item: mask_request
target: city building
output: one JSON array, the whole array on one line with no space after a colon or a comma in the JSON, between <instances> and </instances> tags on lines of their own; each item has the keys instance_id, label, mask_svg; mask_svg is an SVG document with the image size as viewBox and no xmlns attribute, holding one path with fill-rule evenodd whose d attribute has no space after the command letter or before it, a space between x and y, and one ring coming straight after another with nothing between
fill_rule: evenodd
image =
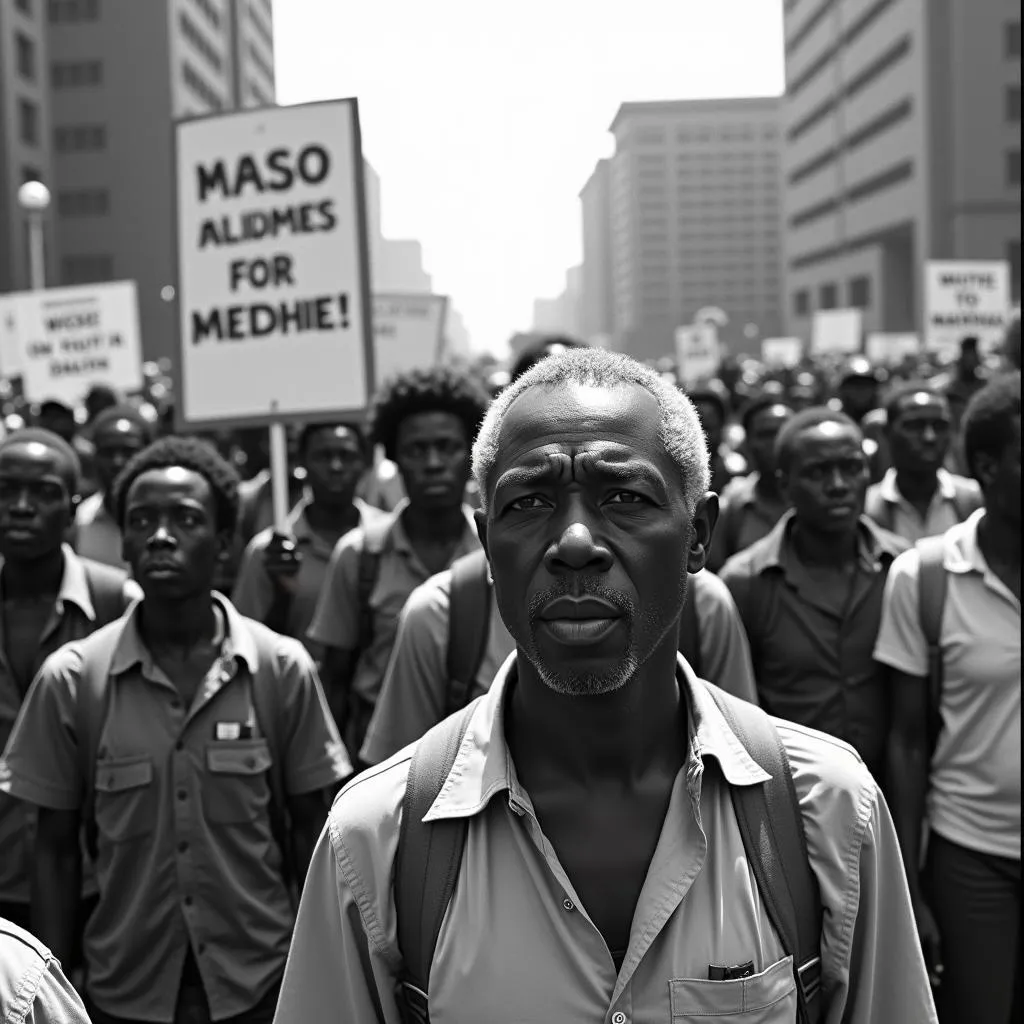
<instances>
[{"instance_id":1,"label":"city building","mask_svg":"<svg viewBox=\"0 0 1024 1024\"><path fill-rule=\"evenodd\" d=\"M783 200L786 333L808 336L814 311L847 306L863 309L865 330L919 331L923 320L922 267L927 259L1008 259L1017 296L1020 282L1020 185L1021 46L1020 5L998 0L784 0L787 91L783 101Z\"/></svg>"},{"instance_id":2,"label":"city building","mask_svg":"<svg viewBox=\"0 0 1024 1024\"><path fill-rule=\"evenodd\" d=\"M26 180L52 181L52 130L49 104L46 5L39 0L0 0L0 292L23 290L30 286L26 218L17 201L18 189ZM45 218L45 230L48 278L52 283L56 269L52 208Z\"/></svg>"},{"instance_id":3,"label":"city building","mask_svg":"<svg viewBox=\"0 0 1024 1024\"><path fill-rule=\"evenodd\" d=\"M581 206L583 256L580 296L580 330L585 339L613 334L615 326L614 311L611 206L611 162L607 159L601 159L579 195Z\"/></svg>"},{"instance_id":4,"label":"city building","mask_svg":"<svg viewBox=\"0 0 1024 1024\"><path fill-rule=\"evenodd\" d=\"M610 127L616 143L609 171L613 313L611 334L614 346L641 359L656 359L674 353L674 329L708 305L722 308L729 321L719 330L727 352L757 351L757 337L776 334L780 326L779 99L768 97L623 103ZM600 167L584 192L588 218L595 219L601 190ZM586 268L585 281L600 280L600 269Z\"/></svg>"},{"instance_id":5,"label":"city building","mask_svg":"<svg viewBox=\"0 0 1024 1024\"><path fill-rule=\"evenodd\" d=\"M574 266L567 271L563 290L558 296L551 298L534 299L532 333L557 333L577 337L581 335L581 330L583 266Z\"/></svg>"},{"instance_id":6,"label":"city building","mask_svg":"<svg viewBox=\"0 0 1024 1024\"><path fill-rule=\"evenodd\" d=\"M428 294L432 292L432 276L425 270L422 244L416 239L391 239L380 237L375 253L371 248L371 279L374 292L423 293Z\"/></svg>"}]
</instances>

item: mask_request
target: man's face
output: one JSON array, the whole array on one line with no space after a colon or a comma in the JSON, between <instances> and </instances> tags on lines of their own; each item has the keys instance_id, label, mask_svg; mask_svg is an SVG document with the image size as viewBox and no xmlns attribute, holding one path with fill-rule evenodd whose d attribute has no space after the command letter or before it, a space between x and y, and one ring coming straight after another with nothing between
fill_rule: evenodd
<instances>
[{"instance_id":1,"label":"man's face","mask_svg":"<svg viewBox=\"0 0 1024 1024\"><path fill-rule=\"evenodd\" d=\"M164 600L177 600L198 595L211 589L219 561L230 539L217 531L215 498L210 484L201 474L183 467L168 467L145 471L133 481L126 497L123 533L123 553L146 596Z\"/></svg>"},{"instance_id":2,"label":"man's face","mask_svg":"<svg viewBox=\"0 0 1024 1024\"><path fill-rule=\"evenodd\" d=\"M998 460L982 454L977 459L979 480L984 490L986 507L1001 518L1020 529L1021 519L1021 416L1014 416L1014 439L1004 450Z\"/></svg>"},{"instance_id":3,"label":"man's face","mask_svg":"<svg viewBox=\"0 0 1024 1024\"><path fill-rule=\"evenodd\" d=\"M916 392L901 398L895 420L889 427L888 434L892 462L897 471L918 472L933 472L942 466L951 442L952 418L948 402L944 398L924 392Z\"/></svg>"},{"instance_id":4,"label":"man's face","mask_svg":"<svg viewBox=\"0 0 1024 1024\"><path fill-rule=\"evenodd\" d=\"M817 532L843 534L854 531L861 513L869 480L868 464L863 452L859 432L848 425L834 422L824 422L803 430L796 438L790 466L780 479L786 496L794 508L799 521Z\"/></svg>"},{"instance_id":5,"label":"man's face","mask_svg":"<svg viewBox=\"0 0 1024 1024\"><path fill-rule=\"evenodd\" d=\"M357 484L366 467L366 462L359 439L351 427L336 425L322 427L311 434L307 441L304 460L308 481L314 500L319 504L342 507L351 505Z\"/></svg>"},{"instance_id":6,"label":"man's face","mask_svg":"<svg viewBox=\"0 0 1024 1024\"><path fill-rule=\"evenodd\" d=\"M860 420L877 405L878 384L873 379L865 377L853 377L845 380L839 385L838 394L843 410L856 421Z\"/></svg>"},{"instance_id":7,"label":"man's face","mask_svg":"<svg viewBox=\"0 0 1024 1024\"><path fill-rule=\"evenodd\" d=\"M715 402L698 398L693 403L699 417L706 436L708 449L713 458L716 455L721 445L724 428L724 422L720 406Z\"/></svg>"},{"instance_id":8,"label":"man's face","mask_svg":"<svg viewBox=\"0 0 1024 1024\"><path fill-rule=\"evenodd\" d=\"M762 477L774 476L776 465L774 451L775 441L781 428L793 416L793 410L784 404L780 403L757 412L752 418L746 440L746 444L753 466Z\"/></svg>"},{"instance_id":9,"label":"man's face","mask_svg":"<svg viewBox=\"0 0 1024 1024\"><path fill-rule=\"evenodd\" d=\"M96 472L102 489L109 494L117 477L131 458L146 447L146 436L140 425L127 418L119 418L103 425L94 435Z\"/></svg>"},{"instance_id":10,"label":"man's face","mask_svg":"<svg viewBox=\"0 0 1024 1024\"><path fill-rule=\"evenodd\" d=\"M396 459L410 503L418 509L445 510L461 505L470 470L470 448L462 421L453 413L437 411L420 413L408 416L399 425L396 448Z\"/></svg>"},{"instance_id":11,"label":"man's face","mask_svg":"<svg viewBox=\"0 0 1024 1024\"><path fill-rule=\"evenodd\" d=\"M69 469L62 455L45 444L36 440L17 444L11 444L0 453L0 553L6 559L17 561L32 561L47 556L60 547L72 519L76 499Z\"/></svg>"},{"instance_id":12,"label":"man's face","mask_svg":"<svg viewBox=\"0 0 1024 1024\"><path fill-rule=\"evenodd\" d=\"M518 647L551 690L581 696L613 691L625 685L669 633L674 648L688 573L703 565L703 550L691 551L692 528L686 509L680 470L659 439L661 413L653 396L633 384L611 389L573 386L528 389L508 410L499 437L499 453L488 482L487 513L477 515L491 566L498 608ZM694 523L706 547L715 513L702 499Z\"/></svg>"}]
</instances>

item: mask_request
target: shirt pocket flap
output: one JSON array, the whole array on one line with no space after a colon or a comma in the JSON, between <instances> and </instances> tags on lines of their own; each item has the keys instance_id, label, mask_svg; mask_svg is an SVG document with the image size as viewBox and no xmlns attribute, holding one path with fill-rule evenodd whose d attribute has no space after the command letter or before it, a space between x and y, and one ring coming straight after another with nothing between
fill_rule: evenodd
<instances>
[{"instance_id":1,"label":"shirt pocket flap","mask_svg":"<svg viewBox=\"0 0 1024 1024\"><path fill-rule=\"evenodd\" d=\"M153 763L150 757L134 757L98 762L95 777L95 788L96 792L115 793L149 785L153 778Z\"/></svg>"},{"instance_id":2,"label":"shirt pocket flap","mask_svg":"<svg viewBox=\"0 0 1024 1024\"><path fill-rule=\"evenodd\" d=\"M272 757L266 739L236 741L222 741L207 747L206 756L207 769L213 774L247 775L256 775L266 772L272 764Z\"/></svg>"},{"instance_id":3,"label":"shirt pocket flap","mask_svg":"<svg viewBox=\"0 0 1024 1024\"><path fill-rule=\"evenodd\" d=\"M751 1013L768 1007L795 993L795 982L792 956L788 956L760 973L744 978L722 981L691 979L670 980L671 1004L673 1020L695 1016L718 1016Z\"/></svg>"}]
</instances>

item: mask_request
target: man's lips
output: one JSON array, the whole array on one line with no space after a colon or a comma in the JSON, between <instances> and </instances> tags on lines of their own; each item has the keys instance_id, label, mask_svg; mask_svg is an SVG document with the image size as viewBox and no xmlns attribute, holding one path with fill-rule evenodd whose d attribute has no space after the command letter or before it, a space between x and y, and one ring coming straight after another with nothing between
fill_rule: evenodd
<instances>
[{"instance_id":1,"label":"man's lips","mask_svg":"<svg viewBox=\"0 0 1024 1024\"><path fill-rule=\"evenodd\" d=\"M597 620L604 621L621 617L621 612L614 604L595 597L576 598L563 596L554 599L546 604L541 610L539 618L544 621L568 621Z\"/></svg>"}]
</instances>

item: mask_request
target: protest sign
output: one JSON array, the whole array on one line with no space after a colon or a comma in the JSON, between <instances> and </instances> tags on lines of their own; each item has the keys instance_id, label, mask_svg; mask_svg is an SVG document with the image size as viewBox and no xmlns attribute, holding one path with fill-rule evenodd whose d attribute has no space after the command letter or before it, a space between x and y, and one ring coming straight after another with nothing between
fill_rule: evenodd
<instances>
[{"instance_id":1,"label":"protest sign","mask_svg":"<svg viewBox=\"0 0 1024 1024\"><path fill-rule=\"evenodd\" d=\"M896 333L874 332L867 334L865 342L865 354L871 361L892 365L899 364L907 356L919 354L920 348L920 339L915 333Z\"/></svg>"},{"instance_id":2,"label":"protest sign","mask_svg":"<svg viewBox=\"0 0 1024 1024\"><path fill-rule=\"evenodd\" d=\"M701 381L711 377L717 372L721 360L720 347L716 326L713 321L677 327L675 333L677 368L676 374L679 381L686 386L693 386Z\"/></svg>"},{"instance_id":3,"label":"protest sign","mask_svg":"<svg viewBox=\"0 0 1024 1024\"><path fill-rule=\"evenodd\" d=\"M13 367L3 371L21 373L24 396L31 402L56 400L72 407L81 402L93 384L104 384L122 391L134 391L142 386L141 345L135 282L125 281L18 293L7 296L3 313L5 344L11 350L2 354L6 362L9 357Z\"/></svg>"},{"instance_id":4,"label":"protest sign","mask_svg":"<svg viewBox=\"0 0 1024 1024\"><path fill-rule=\"evenodd\" d=\"M375 388L391 377L413 369L428 368L436 364L442 356L447 297L427 294L387 294L375 294L373 302L374 366Z\"/></svg>"},{"instance_id":5,"label":"protest sign","mask_svg":"<svg viewBox=\"0 0 1024 1024\"><path fill-rule=\"evenodd\" d=\"M862 311L858 308L843 308L845 309L818 310L813 314L811 352L815 354L848 354L860 352L862 340Z\"/></svg>"},{"instance_id":6,"label":"protest sign","mask_svg":"<svg viewBox=\"0 0 1024 1024\"><path fill-rule=\"evenodd\" d=\"M956 353L962 340L967 337L976 337L983 352L990 351L1001 339L1009 319L1011 296L1009 264L1005 261L928 261L925 266L925 299L926 309L925 340L928 348L950 354Z\"/></svg>"},{"instance_id":7,"label":"protest sign","mask_svg":"<svg viewBox=\"0 0 1024 1024\"><path fill-rule=\"evenodd\" d=\"M291 418L314 419L359 414L368 406L372 379L372 342L361 146L357 102L353 99L288 107L268 108L182 121L176 127L178 250L181 355L177 363L178 418L182 427L253 426Z\"/></svg>"},{"instance_id":8,"label":"protest sign","mask_svg":"<svg viewBox=\"0 0 1024 1024\"><path fill-rule=\"evenodd\" d=\"M797 366L802 357L803 343L799 337L792 336L788 337L776 337L762 339L761 346L762 359L766 364L777 367L791 368Z\"/></svg>"}]
</instances>

